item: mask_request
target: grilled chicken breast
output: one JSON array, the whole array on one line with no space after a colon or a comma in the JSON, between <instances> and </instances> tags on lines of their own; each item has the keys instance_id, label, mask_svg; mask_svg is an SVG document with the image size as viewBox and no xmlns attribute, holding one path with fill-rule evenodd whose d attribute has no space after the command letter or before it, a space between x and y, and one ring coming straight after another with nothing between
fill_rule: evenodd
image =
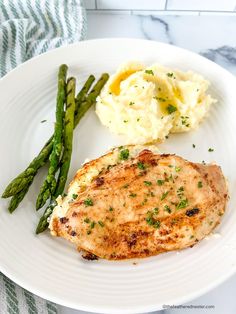
<instances>
[{"instance_id":1,"label":"grilled chicken breast","mask_svg":"<svg viewBox=\"0 0 236 314\"><path fill-rule=\"evenodd\" d=\"M221 217L224 213L228 195L226 181L219 166L212 164L206 165L189 162L178 156L166 154L155 154L152 150L144 149L137 153L134 147L116 149L101 157L85 164L77 173L70 185L67 196L63 198L59 197L58 204L53 213L50 222L50 227L52 235L63 237L75 244L78 249L87 252L87 258L123 259L152 256L167 251L182 249L193 245L210 233L220 223Z\"/></svg>"}]
</instances>

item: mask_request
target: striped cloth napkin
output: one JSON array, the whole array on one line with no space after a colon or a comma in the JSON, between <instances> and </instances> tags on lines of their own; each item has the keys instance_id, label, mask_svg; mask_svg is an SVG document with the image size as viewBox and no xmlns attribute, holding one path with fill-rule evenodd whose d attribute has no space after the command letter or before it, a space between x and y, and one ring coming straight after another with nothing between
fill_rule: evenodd
<instances>
[{"instance_id":1,"label":"striped cloth napkin","mask_svg":"<svg viewBox=\"0 0 236 314\"><path fill-rule=\"evenodd\" d=\"M10 70L19 64L34 56L54 48L72 43L84 39L86 32L86 16L81 0L0 0L0 77L4 75Z\"/></svg>"},{"instance_id":2,"label":"striped cloth napkin","mask_svg":"<svg viewBox=\"0 0 236 314\"><path fill-rule=\"evenodd\" d=\"M4 75L19 64L34 56L60 46L69 44L83 39L86 34L86 16L81 0L0 0L0 77ZM0 273L0 314L57 314L57 307L53 303L46 301L21 288L15 284L9 279Z\"/></svg>"}]
</instances>

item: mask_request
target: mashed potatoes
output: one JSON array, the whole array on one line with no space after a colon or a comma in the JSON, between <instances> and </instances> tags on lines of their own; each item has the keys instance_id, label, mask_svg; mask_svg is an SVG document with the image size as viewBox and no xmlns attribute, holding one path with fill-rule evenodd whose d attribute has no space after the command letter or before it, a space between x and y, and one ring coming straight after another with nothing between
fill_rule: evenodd
<instances>
[{"instance_id":1,"label":"mashed potatoes","mask_svg":"<svg viewBox=\"0 0 236 314\"><path fill-rule=\"evenodd\" d=\"M130 62L121 66L114 75L112 75L104 87L100 95L97 99L96 112L103 125L107 126L113 133L125 135L129 144L142 144L164 139L170 133L181 132L185 132L197 127L208 111L211 104L216 101L210 96L206 94L209 84L202 76L192 72L183 72L171 69L155 64L150 67L146 67L138 63Z\"/></svg>"}]
</instances>

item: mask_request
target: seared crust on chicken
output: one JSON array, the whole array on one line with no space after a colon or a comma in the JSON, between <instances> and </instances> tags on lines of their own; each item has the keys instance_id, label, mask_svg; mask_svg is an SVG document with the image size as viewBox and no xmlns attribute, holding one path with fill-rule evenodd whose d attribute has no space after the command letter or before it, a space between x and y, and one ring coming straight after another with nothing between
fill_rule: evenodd
<instances>
[{"instance_id":1,"label":"seared crust on chicken","mask_svg":"<svg viewBox=\"0 0 236 314\"><path fill-rule=\"evenodd\" d=\"M58 198L58 205L53 212L50 223L50 228L53 235L63 237L75 244L78 249L87 252L89 256L113 260L152 256L162 252L182 249L193 245L210 233L219 223L224 212L228 196L226 181L219 166L212 164L206 165L189 162L178 156L166 154L154 154L151 150L145 149L132 158L131 150L121 148L113 151L84 165L77 173L70 185L67 196L62 199Z\"/></svg>"}]
</instances>

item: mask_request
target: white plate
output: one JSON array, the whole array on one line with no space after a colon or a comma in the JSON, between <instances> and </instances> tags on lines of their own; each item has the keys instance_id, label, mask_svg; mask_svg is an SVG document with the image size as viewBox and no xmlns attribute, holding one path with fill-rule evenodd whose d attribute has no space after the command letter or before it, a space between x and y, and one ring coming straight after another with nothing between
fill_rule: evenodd
<instances>
[{"instance_id":1,"label":"white plate","mask_svg":"<svg viewBox=\"0 0 236 314\"><path fill-rule=\"evenodd\" d=\"M173 304L186 302L210 290L234 273L236 269L236 194L232 192L226 213L217 231L222 237L213 237L179 253L173 252L146 259L136 260L137 265L133 265L134 261L110 262L103 260L92 262L84 261L73 247L64 240L51 237L48 232L36 237L34 232L40 213L35 212L35 199L45 171L40 172L22 204L13 215L7 214L7 202L1 199L0 224L0 270L20 285L38 295L60 304L77 309L106 313L139 313L161 309L163 304ZM211 94L219 100L212 108L209 116L196 131L186 134L172 135L160 148L164 152L174 152L190 160L197 161L215 161L221 166L229 182L230 191L236 184L236 148L235 144L236 124L236 112L235 99L236 81L233 76L216 64L196 54L170 45L149 41L129 39L104 39L83 42L55 50L28 61L10 73L0 81L0 93L1 97L0 108L0 145L1 149L0 162L1 171L0 184L2 190L13 177L25 168L42 146L51 133L54 119L57 69L61 63L68 63L71 74L77 76L80 86L91 72L98 78L101 73L106 71L112 73L120 63L129 60L139 60L147 64L157 62L172 67L199 72L212 82ZM122 140L114 136L100 124L92 108L75 131L73 158L69 176L70 180L85 158L92 158L100 155L114 145L121 144ZM216 149L212 154L207 151L209 147ZM191 148L194 142L196 149ZM39 122L47 118L45 123Z\"/></svg>"}]
</instances>

